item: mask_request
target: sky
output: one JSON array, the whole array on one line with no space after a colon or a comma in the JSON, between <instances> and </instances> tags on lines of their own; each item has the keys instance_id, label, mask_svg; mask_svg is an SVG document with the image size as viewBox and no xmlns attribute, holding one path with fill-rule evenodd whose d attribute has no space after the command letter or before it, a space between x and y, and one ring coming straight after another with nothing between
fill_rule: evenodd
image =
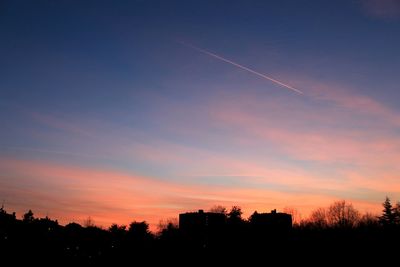
<instances>
[{"instance_id":1,"label":"sky","mask_svg":"<svg viewBox=\"0 0 400 267\"><path fill-rule=\"evenodd\" d=\"M215 205L241 205L245 217L255 211L268 212L272 209L295 208L305 219L313 209L327 206L337 200L346 199L362 212L380 213L386 195L394 201L400 200L400 2L396 0L293 1L14 1L0 1L0 200L7 211L16 211L18 217L31 208L36 216L50 216L64 224L73 221L82 223L90 216L95 224L107 227L112 223L125 224L146 219L154 229L160 220L177 217L179 213L209 208Z\"/></svg>"}]
</instances>

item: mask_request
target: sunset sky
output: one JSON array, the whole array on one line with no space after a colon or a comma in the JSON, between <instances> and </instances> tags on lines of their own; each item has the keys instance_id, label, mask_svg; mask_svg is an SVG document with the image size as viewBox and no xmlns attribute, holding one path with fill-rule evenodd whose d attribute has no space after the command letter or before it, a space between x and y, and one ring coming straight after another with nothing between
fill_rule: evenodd
<instances>
[{"instance_id":1,"label":"sunset sky","mask_svg":"<svg viewBox=\"0 0 400 267\"><path fill-rule=\"evenodd\" d=\"M106 227L113 223L126 224L134 220L147 220L154 228L160 220L175 217L181 212L210 208L214 205L242 206L245 218L255 210L262 212L289 207L296 208L305 218L314 208L327 206L335 200L346 199L362 212L379 213L386 195L400 201L400 2L396 0L292 1L0 1L0 200L8 212L16 211L18 217L31 208L36 216L49 216L64 224L73 221L80 223L90 216L96 224Z\"/></svg>"}]
</instances>

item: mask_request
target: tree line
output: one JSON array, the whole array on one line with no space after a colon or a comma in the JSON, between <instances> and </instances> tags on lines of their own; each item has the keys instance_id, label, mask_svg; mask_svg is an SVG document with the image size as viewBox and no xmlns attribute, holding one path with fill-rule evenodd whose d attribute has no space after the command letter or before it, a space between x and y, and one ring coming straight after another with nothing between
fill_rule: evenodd
<instances>
[{"instance_id":1,"label":"tree line","mask_svg":"<svg viewBox=\"0 0 400 267\"><path fill-rule=\"evenodd\" d=\"M358 260L366 253L379 257L391 252L392 247L387 244L398 242L400 235L400 202L393 205L387 196L383 204L383 209L381 215L362 214L350 203L343 200L332 203L329 207L315 209L307 219L298 220L298 212L292 208L285 209L286 213L291 213L294 220L293 228L288 231L281 231L256 227L254 220L257 216L257 210L247 218L243 218L242 208L234 206L229 210L221 206L211 207L210 212L223 214L226 220L225 227L210 233L204 233L196 238L180 231L177 220L160 221L157 233L151 232L146 221L134 221L127 225L113 224L107 229L96 226L90 217L84 224L70 223L64 226L49 218L36 218L30 209L18 220L15 213L9 213L2 207L0 211L0 252L7 257L13 256L22 261L31 261L40 260L46 262L62 259L65 263L86 264L121 263L132 257L154 263L162 258L166 262L178 262L187 257L204 259L225 252L243 255L252 255L256 253L268 253L272 256L288 253L300 256L311 252L320 255L329 255L340 248L341 257L352 256ZM353 248L361 249L361 254L357 254ZM25 255L22 259L16 255Z\"/></svg>"}]
</instances>

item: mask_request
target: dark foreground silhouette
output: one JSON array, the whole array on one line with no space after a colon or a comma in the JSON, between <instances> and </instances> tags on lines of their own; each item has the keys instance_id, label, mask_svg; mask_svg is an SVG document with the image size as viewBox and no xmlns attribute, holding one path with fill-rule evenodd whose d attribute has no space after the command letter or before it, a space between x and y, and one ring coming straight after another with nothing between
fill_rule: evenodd
<instances>
[{"instance_id":1,"label":"dark foreground silhouette","mask_svg":"<svg viewBox=\"0 0 400 267\"><path fill-rule=\"evenodd\" d=\"M375 263L381 266L390 262L399 263L398 257L400 250L400 218L397 207L393 209L388 198L381 216L361 216L352 206L343 201L336 202L327 210L317 209L310 218L292 226L292 215L274 211L270 213L253 213L247 220L243 219L241 209L235 205L230 211L206 212L202 211L180 214L179 225L172 223L166 223L157 234L150 233L147 222L132 222L128 227L114 224L107 230L95 226L89 222L84 227L74 222L64 226L49 218L35 218L32 211L28 211L20 221L17 217L0 208L0 254L1 266L8 266L26 264L42 266L87 265L96 266L100 265L115 266L146 266L154 264L170 265L238 265L242 263L246 266L254 265L267 266L294 264L318 265L322 266L334 264L346 265L353 264L370 264Z\"/></svg>"}]
</instances>

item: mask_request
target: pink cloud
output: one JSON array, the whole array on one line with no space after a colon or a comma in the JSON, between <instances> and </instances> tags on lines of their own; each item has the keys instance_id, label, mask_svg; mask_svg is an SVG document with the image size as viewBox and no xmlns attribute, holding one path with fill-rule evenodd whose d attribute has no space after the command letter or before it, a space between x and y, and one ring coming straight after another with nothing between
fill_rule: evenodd
<instances>
[{"instance_id":1,"label":"pink cloud","mask_svg":"<svg viewBox=\"0 0 400 267\"><path fill-rule=\"evenodd\" d=\"M218 119L229 125L235 125L241 131L257 138L254 142L264 141L282 151L298 159L328 162L339 161L337 162L368 163L395 163L400 157L400 142L394 134L388 133L382 133L374 129L370 132L365 132L361 130L347 129L333 129L330 127L327 129L312 129L305 127L296 127L295 132L290 128L285 127L279 122L258 118L252 114L244 112L240 110L222 110L217 116ZM307 120L307 116L302 119Z\"/></svg>"},{"instance_id":2,"label":"pink cloud","mask_svg":"<svg viewBox=\"0 0 400 267\"><path fill-rule=\"evenodd\" d=\"M216 101L210 109L216 124L231 130L234 136L239 136L249 142L263 144L297 159L327 162L350 162L354 164L390 165L394 166L400 157L400 142L398 138L396 129L400 126L400 114L396 111L369 97L353 93L354 90L345 90L336 85L326 85L311 81L303 81L301 88L308 88L305 97L295 99L289 103L278 97L263 98L246 95L242 97L226 97L221 101Z\"/></svg>"},{"instance_id":3,"label":"pink cloud","mask_svg":"<svg viewBox=\"0 0 400 267\"><path fill-rule=\"evenodd\" d=\"M330 102L335 104L337 108L343 108L350 111L354 114L360 114L372 116L382 119L393 126L400 127L400 114L396 111L373 99L364 95L356 94L354 89L349 88L339 85L325 84L313 81L304 82L309 89L311 97L320 100Z\"/></svg>"},{"instance_id":4,"label":"pink cloud","mask_svg":"<svg viewBox=\"0 0 400 267\"><path fill-rule=\"evenodd\" d=\"M368 15L372 17L383 19L392 19L400 17L400 1L396 0L363 0L361 1L363 9L366 13Z\"/></svg>"}]
</instances>

